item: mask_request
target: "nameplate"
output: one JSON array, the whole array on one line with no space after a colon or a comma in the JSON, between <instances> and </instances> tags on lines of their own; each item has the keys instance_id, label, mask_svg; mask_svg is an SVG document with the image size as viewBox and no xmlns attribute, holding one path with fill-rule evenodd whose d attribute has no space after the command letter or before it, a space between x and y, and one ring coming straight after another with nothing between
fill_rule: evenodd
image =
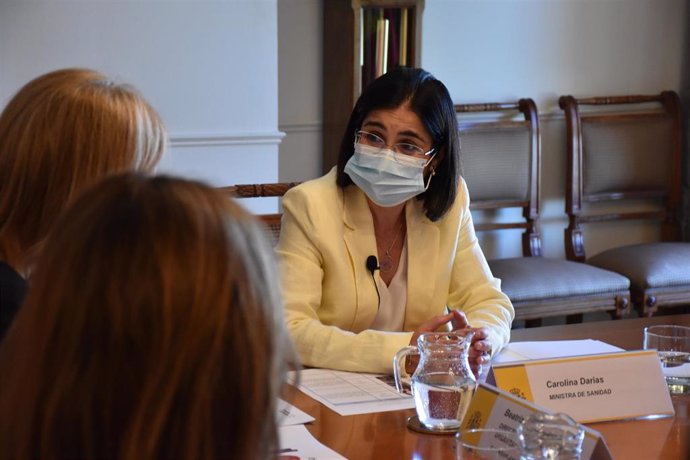
<instances>
[{"instance_id":1,"label":"nameplate","mask_svg":"<svg viewBox=\"0 0 690 460\"><path fill-rule=\"evenodd\" d=\"M488 384L479 383L462 424L462 429L485 428L515 431L525 418L536 412L553 413L552 411L529 402ZM581 460L611 460L612 456L601 434L596 430L583 426L585 433L582 449Z\"/></svg>"},{"instance_id":2,"label":"nameplate","mask_svg":"<svg viewBox=\"0 0 690 460\"><path fill-rule=\"evenodd\" d=\"M590 423L603 421L652 417L673 416L674 410L662 371L660 361L655 350L633 351L506 363L493 365L489 381L505 391L556 412L566 413L580 423Z\"/></svg>"}]
</instances>

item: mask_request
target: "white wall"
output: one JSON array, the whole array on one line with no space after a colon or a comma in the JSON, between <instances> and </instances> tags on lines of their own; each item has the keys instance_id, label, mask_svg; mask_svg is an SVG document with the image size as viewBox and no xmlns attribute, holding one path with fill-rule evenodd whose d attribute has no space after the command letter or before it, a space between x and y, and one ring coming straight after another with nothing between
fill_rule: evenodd
<instances>
[{"instance_id":1,"label":"white wall","mask_svg":"<svg viewBox=\"0 0 690 460\"><path fill-rule=\"evenodd\" d=\"M657 93L665 89L680 90L686 0L426 0L423 16L422 43L422 66L446 84L455 102L502 102L530 96L536 101L542 116L542 210L540 223L545 255L563 258L563 230L567 223L564 212L565 147L563 118L557 107L558 96L569 93L577 96L642 93ZM320 77L320 54L296 64L280 59L281 92L286 80L290 80L290 92L281 96L280 125L296 121L314 125L314 111L299 116L285 107L314 107L321 103L312 79ZM318 177L318 169L311 166L320 162L320 133L300 133L299 152L292 150L294 134L286 128L287 136L281 148L281 180L304 180L308 171ZM295 39L282 25L290 24L296 27L301 17L313 17L319 2L311 0L280 0L296 4L296 8L279 10L279 41ZM519 245L504 239L484 238L482 244L488 257L506 257L520 255ZM587 240L589 254L622 242L620 232L613 228L609 238ZM299 44L320 43L320 31L310 21L299 37ZM642 228L633 237L651 238L654 229ZM281 44L281 54L292 45ZM514 236L516 243L520 235L517 231Z\"/></svg>"},{"instance_id":2,"label":"white wall","mask_svg":"<svg viewBox=\"0 0 690 460\"><path fill-rule=\"evenodd\" d=\"M0 108L27 81L45 72L64 67L90 67L135 85L161 114L171 134L172 148L159 170L205 180L216 186L238 183L273 182L278 181L278 146L283 135L278 130L277 0L156 1L72 0L0 0ZM250 206L257 211L268 212L277 208L274 199L264 203Z\"/></svg>"},{"instance_id":3,"label":"white wall","mask_svg":"<svg viewBox=\"0 0 690 460\"><path fill-rule=\"evenodd\" d=\"M321 148L322 98L322 77L321 73L322 53L322 0L278 0L279 96L279 129L287 134L280 148L280 181L302 181L318 177L322 170Z\"/></svg>"},{"instance_id":4,"label":"white wall","mask_svg":"<svg viewBox=\"0 0 690 460\"><path fill-rule=\"evenodd\" d=\"M505 100L527 93L534 98L542 113L557 110L557 97L565 92L580 95L597 93L646 92L679 86L681 71L685 0L525 0L517 1L495 0L427 0L423 20L423 64L447 85L453 97L466 101Z\"/></svg>"}]
</instances>

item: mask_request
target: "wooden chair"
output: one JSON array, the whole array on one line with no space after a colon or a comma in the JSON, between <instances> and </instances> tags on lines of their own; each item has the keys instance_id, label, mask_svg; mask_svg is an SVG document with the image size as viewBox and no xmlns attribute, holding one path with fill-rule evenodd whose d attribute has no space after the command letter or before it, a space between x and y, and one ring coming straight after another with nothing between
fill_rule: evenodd
<instances>
[{"instance_id":1,"label":"wooden chair","mask_svg":"<svg viewBox=\"0 0 690 460\"><path fill-rule=\"evenodd\" d=\"M245 184L224 187L219 189L232 197L240 199L247 198L272 197L281 197L291 188L299 184L301 182L292 182L288 183ZM280 234L282 213L274 213L270 214L262 214L258 216L266 226L273 245L277 244Z\"/></svg>"},{"instance_id":2,"label":"wooden chair","mask_svg":"<svg viewBox=\"0 0 690 460\"><path fill-rule=\"evenodd\" d=\"M675 92L665 91L657 95L598 97L577 99L572 96L562 96L558 103L564 111L567 125L567 171L566 212L569 217L569 225L565 235L565 246L568 259L618 272L630 279L633 302L641 314L651 315L661 306L690 305L690 243L682 243L679 216L681 203L682 135L680 100ZM624 242L593 257L586 257L582 226L597 223L619 221L617 238ZM638 221L638 227L645 219L659 222L658 242L635 244L628 221ZM588 225L587 233L601 233L603 225ZM608 208L601 210L602 203ZM651 204L657 206L650 211Z\"/></svg>"},{"instance_id":3,"label":"wooden chair","mask_svg":"<svg viewBox=\"0 0 690 460\"><path fill-rule=\"evenodd\" d=\"M461 154L463 165L463 176L469 189L473 214L482 213L485 220L475 223L476 231L497 231L509 229L524 229L522 236L522 257L488 260L494 275L502 280L502 289L512 300L516 313L516 319L526 320L527 327L539 325L542 317L577 315L584 313L605 310L617 317L627 313L629 305L629 281L616 273L566 260L542 257L541 240L538 230L541 147L539 119L535 102L530 99L521 99L514 103L455 105L457 114L478 113L490 113L493 119L485 120L483 114L478 121L464 122L460 116ZM496 221L495 215L508 208L522 209L522 217L510 222ZM569 322L582 317L569 316Z\"/></svg>"}]
</instances>

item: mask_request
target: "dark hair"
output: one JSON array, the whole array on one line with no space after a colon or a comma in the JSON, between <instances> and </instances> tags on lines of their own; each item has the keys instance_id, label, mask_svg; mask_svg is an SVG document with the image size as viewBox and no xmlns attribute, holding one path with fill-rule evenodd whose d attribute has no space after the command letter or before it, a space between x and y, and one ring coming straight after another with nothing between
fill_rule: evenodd
<instances>
[{"instance_id":1,"label":"dark hair","mask_svg":"<svg viewBox=\"0 0 690 460\"><path fill-rule=\"evenodd\" d=\"M81 196L53 227L38 260L28 297L0 349L0 443L3 459L47 458L162 459L274 458L278 443L276 406L289 361L293 362L292 349L285 328L272 251L257 220L218 191L196 182L173 178L129 175L108 178Z\"/></svg>"},{"instance_id":2,"label":"dark hair","mask_svg":"<svg viewBox=\"0 0 690 460\"><path fill-rule=\"evenodd\" d=\"M395 109L406 103L419 118L433 139L433 146L440 161L437 166L435 175L426 191L417 197L424 202L425 215L432 221L436 221L446 213L455 200L460 173L460 166L458 126L452 100L445 85L428 72L419 68L399 67L376 79L362 92L352 112L341 142L337 168L337 184L343 188L354 183L344 170L345 166L354 153L354 135L370 112L381 109Z\"/></svg>"}]
</instances>

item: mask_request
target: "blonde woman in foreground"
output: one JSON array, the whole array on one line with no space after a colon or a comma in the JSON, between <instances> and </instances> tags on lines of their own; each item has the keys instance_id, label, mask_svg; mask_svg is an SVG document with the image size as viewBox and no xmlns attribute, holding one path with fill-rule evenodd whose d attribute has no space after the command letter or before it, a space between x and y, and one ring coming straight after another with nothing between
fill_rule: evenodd
<instances>
[{"instance_id":1,"label":"blonde woman in foreground","mask_svg":"<svg viewBox=\"0 0 690 460\"><path fill-rule=\"evenodd\" d=\"M35 458L168 459L273 458L277 448L276 403L293 352L285 331L272 251L259 224L241 208L215 190L195 182L171 178L127 175L107 179L79 199L56 225L44 244L26 301L0 349L0 440L4 460Z\"/></svg>"},{"instance_id":2,"label":"blonde woman in foreground","mask_svg":"<svg viewBox=\"0 0 690 460\"><path fill-rule=\"evenodd\" d=\"M131 170L151 170L163 155L167 141L166 132L158 114L133 87L115 83L103 74L89 69L64 69L48 73L29 82L17 92L0 114L0 341L4 335L23 300L34 264L34 260L48 231L57 217L84 189L111 174Z\"/></svg>"}]
</instances>

